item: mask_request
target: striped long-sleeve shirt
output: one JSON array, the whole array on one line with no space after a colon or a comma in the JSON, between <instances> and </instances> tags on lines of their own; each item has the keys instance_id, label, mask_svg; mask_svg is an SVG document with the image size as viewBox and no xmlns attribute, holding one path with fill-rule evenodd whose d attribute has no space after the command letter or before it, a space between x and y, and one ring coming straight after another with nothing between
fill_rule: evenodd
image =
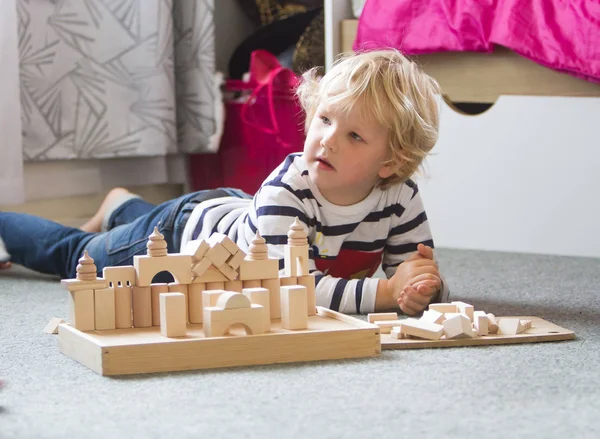
<instances>
[{"instance_id":1,"label":"striped long-sleeve shirt","mask_svg":"<svg viewBox=\"0 0 600 439\"><path fill-rule=\"evenodd\" d=\"M187 222L182 239L182 247L191 239L206 239L214 232L226 233L246 253L253 237L258 230L267 243L270 257L279 259L279 266L283 275L284 248L290 226L297 216L308 233L310 259L309 270L316 278L316 297L318 305L345 313L368 313L374 311L378 279L371 277L381 264L388 279L394 274L396 267L415 251L419 242L433 247L432 237L417 185L410 180L383 190L376 188L361 202L348 206L333 205L324 198L309 177L306 164L301 154L291 154L265 181L252 199L229 197L211 199L198 204Z\"/></svg>"}]
</instances>

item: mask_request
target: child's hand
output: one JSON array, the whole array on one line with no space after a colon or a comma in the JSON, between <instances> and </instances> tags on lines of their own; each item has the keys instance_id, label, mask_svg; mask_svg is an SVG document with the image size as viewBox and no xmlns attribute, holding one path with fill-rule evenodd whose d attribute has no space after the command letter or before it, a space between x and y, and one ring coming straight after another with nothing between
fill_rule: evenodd
<instances>
[{"instance_id":1,"label":"child's hand","mask_svg":"<svg viewBox=\"0 0 600 439\"><path fill-rule=\"evenodd\" d=\"M399 265L395 273L389 281L388 288L390 288L393 299L404 313L408 315L414 315L424 310L441 286L441 280L437 264L434 260L433 249L420 243L417 248L417 252Z\"/></svg>"}]
</instances>

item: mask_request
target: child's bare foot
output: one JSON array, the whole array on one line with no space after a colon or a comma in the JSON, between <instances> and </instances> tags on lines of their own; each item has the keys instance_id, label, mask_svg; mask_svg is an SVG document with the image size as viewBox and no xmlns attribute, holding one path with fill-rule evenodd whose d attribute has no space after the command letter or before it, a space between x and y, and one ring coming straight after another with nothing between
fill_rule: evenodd
<instances>
[{"instance_id":1,"label":"child's bare foot","mask_svg":"<svg viewBox=\"0 0 600 439\"><path fill-rule=\"evenodd\" d=\"M115 188L108 192L99 209L94 216L90 220L80 227L80 229L86 232L100 232L102 227L102 223L106 214L107 210L115 200L121 196L130 193L127 189L118 187L120 188Z\"/></svg>"},{"instance_id":2,"label":"child's bare foot","mask_svg":"<svg viewBox=\"0 0 600 439\"><path fill-rule=\"evenodd\" d=\"M12 263L9 261L7 262L0 262L0 270L4 269L8 269L12 267Z\"/></svg>"}]
</instances>

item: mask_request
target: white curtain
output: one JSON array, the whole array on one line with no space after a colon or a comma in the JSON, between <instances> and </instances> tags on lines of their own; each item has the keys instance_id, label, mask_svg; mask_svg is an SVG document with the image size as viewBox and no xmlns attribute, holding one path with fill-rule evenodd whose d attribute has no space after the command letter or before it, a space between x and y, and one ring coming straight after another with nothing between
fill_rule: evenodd
<instances>
[{"instance_id":1,"label":"white curtain","mask_svg":"<svg viewBox=\"0 0 600 439\"><path fill-rule=\"evenodd\" d=\"M0 146L0 205L24 202L23 163L23 154L21 130L21 119L19 89L19 53L18 55L16 0L1 0L0 5Z\"/></svg>"}]
</instances>

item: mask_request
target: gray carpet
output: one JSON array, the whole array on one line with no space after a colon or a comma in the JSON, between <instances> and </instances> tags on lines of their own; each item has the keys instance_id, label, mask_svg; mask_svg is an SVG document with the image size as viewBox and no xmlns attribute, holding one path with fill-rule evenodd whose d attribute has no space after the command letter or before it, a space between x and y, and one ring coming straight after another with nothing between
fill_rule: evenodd
<instances>
[{"instance_id":1,"label":"gray carpet","mask_svg":"<svg viewBox=\"0 0 600 439\"><path fill-rule=\"evenodd\" d=\"M379 358L135 376L123 378L103 378L59 353L56 337L41 333L50 317L66 315L66 294L56 281L16 269L0 274L0 375L6 377L7 385L0 393L0 438L169 438L234 437L253 438L280 437L317 438L358 437L362 438L415 436L419 437L597 437L600 432L600 318L600 259L572 258L441 249L439 253L441 268L453 289L453 300L463 300L496 315L535 315L577 332L575 341L482 347L401 351L385 351Z\"/></svg>"}]
</instances>

